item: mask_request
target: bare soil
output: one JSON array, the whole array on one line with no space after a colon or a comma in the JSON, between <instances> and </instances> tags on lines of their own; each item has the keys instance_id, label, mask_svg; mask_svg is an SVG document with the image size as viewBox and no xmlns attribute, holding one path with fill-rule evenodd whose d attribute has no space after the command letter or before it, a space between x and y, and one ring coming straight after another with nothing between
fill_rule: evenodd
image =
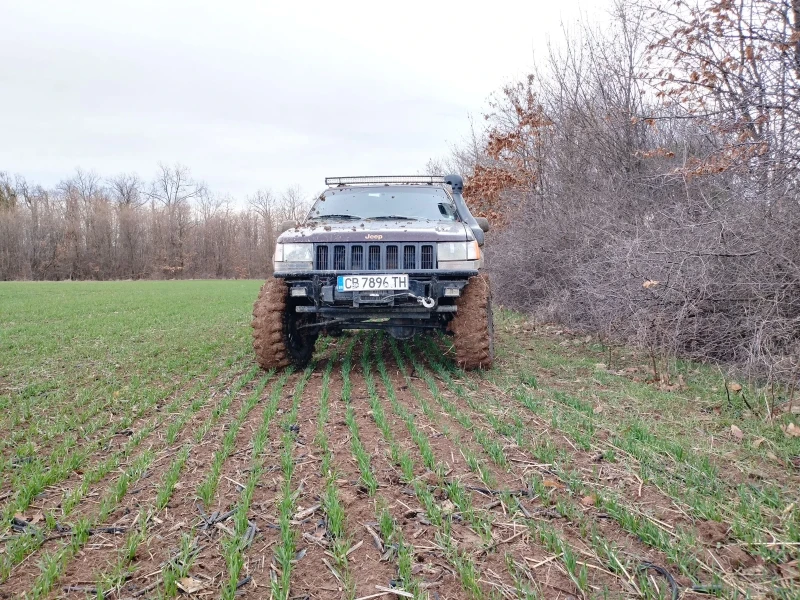
<instances>
[{"instance_id":1,"label":"bare soil","mask_svg":"<svg viewBox=\"0 0 800 600\"><path fill-rule=\"evenodd\" d=\"M331 341L310 372L290 374L280 394L278 408L269 425L265 454L253 457L251 444L281 372L272 377L237 431L232 451L224 460L214 499L205 507L197 492L258 377L236 394L229 408L201 440L194 439L197 429L209 419L230 382L214 382L220 387L183 427L172 444L165 439L165 425L160 426L115 470L91 486L64 525L74 527L77 518L89 519L95 527L120 527L119 534L98 531L69 558L39 597L80 598L95 594L120 564L123 575L117 587L101 589L106 598L145 598L166 596L163 571L188 538L196 547L183 587L194 585L195 592L177 591L185 597L218 597L229 577L225 543L236 529L230 518L208 525L209 517L236 509L255 459L263 458L264 471L254 490L247 517L258 529L244 553L238 598L362 598L382 593L385 598L398 597L392 591L413 584L418 597L461 599L483 597L589 598L594 597L668 597L671 578L684 598L701 597L709 588L731 596L744 590L767 598L770 588L798 589L797 559L769 560L745 542L729 511L717 520L699 517L692 507L651 480L641 479L638 460L619 451L615 460L607 452L615 433L608 423L599 424L588 447L581 447L560 420L521 405L513 394L520 391L486 375L464 373L447 358L447 347L434 357L419 344L412 347L425 373L397 363L387 344L380 345L389 383L380 377L374 355L369 360L378 400L387 418L391 437L412 458L414 480L406 481L376 420L360 358L366 347L374 348L376 337L359 333L352 354L352 370L346 379L341 369L351 337ZM345 517L347 567L335 566L324 499L328 474L322 471L323 450L317 437L324 370L335 348L337 353L328 386L330 411L324 428L332 455L331 473ZM281 543L279 508L284 480L280 453L286 439L292 439L294 517L291 526L296 554L291 566L290 590L278 589L276 550ZM43 587L42 558L67 548L71 538L67 535L47 541L18 559L9 578L0 584L0 598L17 598ZM101 500L113 489L123 470L146 452L155 454L146 476L132 483L106 520L95 523ZM57 514L64 493L81 485L82 473L75 474L45 492L21 518L36 526L46 514ZM398 555L382 537L379 518L386 509L412 551L411 581L404 581ZM378 487L372 496L362 480L342 393L347 385L360 441L366 449ZM165 509L153 509L169 465L187 446L190 452ZM390 389L401 409L413 415L413 427L423 433L441 470L428 471L412 432L391 402ZM142 515L150 515L146 536L132 561L122 560L122 549ZM304 377L309 378L299 399L294 436L286 436L281 422L291 407L295 386ZM433 524L419 490L428 491L445 516L446 526ZM474 514L463 514L454 506L451 487L463 487ZM535 450L547 442L557 457L553 462L542 462ZM614 497L629 518L613 512L597 498ZM8 531L0 556L4 561L18 532ZM104 452L117 452L126 439L114 439ZM441 397L430 390L424 376L432 376ZM490 451L487 440L498 442L502 456ZM656 543L646 532L661 531L663 540ZM145 416L133 429L145 426L157 413ZM452 404L459 418L449 413L441 399ZM90 460L90 468L104 458L100 452ZM474 526L477 521L488 527L483 534ZM432 407L426 414L418 398ZM521 423L517 436L507 433ZM445 365L447 378L436 370Z\"/></svg>"}]
</instances>

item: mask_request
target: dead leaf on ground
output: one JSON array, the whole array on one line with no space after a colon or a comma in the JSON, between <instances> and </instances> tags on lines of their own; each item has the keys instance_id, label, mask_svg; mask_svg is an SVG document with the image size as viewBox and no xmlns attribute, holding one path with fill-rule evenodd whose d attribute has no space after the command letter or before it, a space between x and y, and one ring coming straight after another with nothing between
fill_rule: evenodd
<instances>
[{"instance_id":1,"label":"dead leaf on ground","mask_svg":"<svg viewBox=\"0 0 800 600\"><path fill-rule=\"evenodd\" d=\"M731 425L731 434L735 439L740 441L743 439L744 435L742 431L739 427L735 425Z\"/></svg>"},{"instance_id":2,"label":"dead leaf on ground","mask_svg":"<svg viewBox=\"0 0 800 600\"><path fill-rule=\"evenodd\" d=\"M775 453L771 452L767 452L766 455L769 459L779 464L783 465L783 462L779 459Z\"/></svg>"},{"instance_id":3,"label":"dead leaf on ground","mask_svg":"<svg viewBox=\"0 0 800 600\"><path fill-rule=\"evenodd\" d=\"M800 575L800 566L797 559L792 561L787 563L779 564L778 563L777 567L783 576L787 579L797 579Z\"/></svg>"},{"instance_id":4,"label":"dead leaf on ground","mask_svg":"<svg viewBox=\"0 0 800 600\"><path fill-rule=\"evenodd\" d=\"M205 588L205 583L200 580L190 576L178 580L177 585L184 593L191 594L195 593Z\"/></svg>"},{"instance_id":5,"label":"dead leaf on ground","mask_svg":"<svg viewBox=\"0 0 800 600\"><path fill-rule=\"evenodd\" d=\"M483 541L481 537L475 534L468 530L462 530L459 534L459 539L458 540L461 545L471 548L479 548L483 546Z\"/></svg>"},{"instance_id":6,"label":"dead leaf on ground","mask_svg":"<svg viewBox=\"0 0 800 600\"><path fill-rule=\"evenodd\" d=\"M785 426L780 426L784 434L790 437L800 437L800 428L793 423L789 423L789 424Z\"/></svg>"},{"instance_id":7,"label":"dead leaf on ground","mask_svg":"<svg viewBox=\"0 0 800 600\"><path fill-rule=\"evenodd\" d=\"M661 283L657 280L648 280L644 282L642 287L646 289L649 289L654 287Z\"/></svg>"},{"instance_id":8,"label":"dead leaf on ground","mask_svg":"<svg viewBox=\"0 0 800 600\"><path fill-rule=\"evenodd\" d=\"M169 533L173 533L183 528L187 527L187 523L184 521L180 521L176 523L169 529Z\"/></svg>"},{"instance_id":9,"label":"dead leaf on ground","mask_svg":"<svg viewBox=\"0 0 800 600\"><path fill-rule=\"evenodd\" d=\"M766 439L762 437L760 437L753 441L752 446L756 449L760 447L765 441L766 443Z\"/></svg>"},{"instance_id":10,"label":"dead leaf on ground","mask_svg":"<svg viewBox=\"0 0 800 600\"><path fill-rule=\"evenodd\" d=\"M739 384L734 382L729 384L728 385L728 389L733 392L736 393L740 392L742 390L742 386Z\"/></svg>"}]
</instances>

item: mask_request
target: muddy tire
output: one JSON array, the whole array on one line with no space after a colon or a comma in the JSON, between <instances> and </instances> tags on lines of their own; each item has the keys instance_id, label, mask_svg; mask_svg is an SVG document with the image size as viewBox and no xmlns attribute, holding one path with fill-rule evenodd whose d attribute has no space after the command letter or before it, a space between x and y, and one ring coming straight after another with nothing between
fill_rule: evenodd
<instances>
[{"instance_id":1,"label":"muddy tire","mask_svg":"<svg viewBox=\"0 0 800 600\"><path fill-rule=\"evenodd\" d=\"M294 311L294 307L289 301L287 284L281 279L270 278L262 286L253 308L253 346L258 364L265 370L285 368L291 365L303 369L312 357L317 334L305 332L296 327L302 323L302 318Z\"/></svg>"},{"instance_id":2,"label":"muddy tire","mask_svg":"<svg viewBox=\"0 0 800 600\"><path fill-rule=\"evenodd\" d=\"M456 314L448 326L454 337L454 345L456 353L456 362L461 368L469 370L491 368L494 360L493 321L491 299L491 291L488 276L481 274L471 278L456 302L457 310Z\"/></svg>"}]
</instances>

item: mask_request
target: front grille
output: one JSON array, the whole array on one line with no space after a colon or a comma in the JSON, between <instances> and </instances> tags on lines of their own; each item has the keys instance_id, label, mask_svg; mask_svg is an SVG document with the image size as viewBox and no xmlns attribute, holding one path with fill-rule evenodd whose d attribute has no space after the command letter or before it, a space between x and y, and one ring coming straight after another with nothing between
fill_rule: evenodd
<instances>
[{"instance_id":1,"label":"front grille","mask_svg":"<svg viewBox=\"0 0 800 600\"><path fill-rule=\"evenodd\" d=\"M314 269L319 270L350 271L408 270L433 270L436 265L435 245L430 243L424 244L417 243L343 244L330 244L320 243L315 245L315 260Z\"/></svg>"}]
</instances>

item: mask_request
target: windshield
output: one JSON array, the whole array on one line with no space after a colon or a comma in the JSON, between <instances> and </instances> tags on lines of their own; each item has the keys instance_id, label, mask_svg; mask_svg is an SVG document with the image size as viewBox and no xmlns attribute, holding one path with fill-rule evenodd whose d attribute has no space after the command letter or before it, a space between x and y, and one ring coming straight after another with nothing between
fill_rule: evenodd
<instances>
[{"instance_id":1,"label":"windshield","mask_svg":"<svg viewBox=\"0 0 800 600\"><path fill-rule=\"evenodd\" d=\"M382 186L384 187L346 188L337 188L326 190L316 201L309 214L309 219L331 220L378 219L456 221L456 211L451 199L443 189L434 187L418 187Z\"/></svg>"}]
</instances>

